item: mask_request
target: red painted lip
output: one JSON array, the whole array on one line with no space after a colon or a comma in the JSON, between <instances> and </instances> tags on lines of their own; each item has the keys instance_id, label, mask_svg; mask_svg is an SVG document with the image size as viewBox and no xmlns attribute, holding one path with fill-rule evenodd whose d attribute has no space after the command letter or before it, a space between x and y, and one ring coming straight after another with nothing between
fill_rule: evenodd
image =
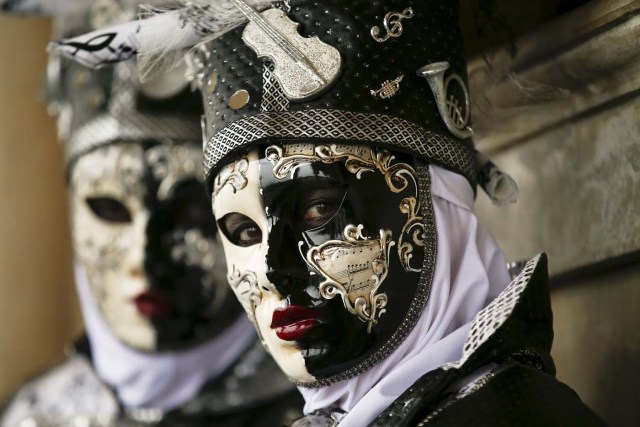
<instances>
[{"instance_id":1,"label":"red painted lip","mask_svg":"<svg viewBox=\"0 0 640 427\"><path fill-rule=\"evenodd\" d=\"M136 296L133 300L140 314L147 317L156 318L167 316L173 309L173 301L165 295L156 291L146 291Z\"/></svg>"},{"instance_id":2,"label":"red painted lip","mask_svg":"<svg viewBox=\"0 0 640 427\"><path fill-rule=\"evenodd\" d=\"M315 325L320 314L319 310L310 309L300 306L293 305L282 308L279 308L274 311L272 318L271 328L275 330L277 336L281 339L287 341L295 341L308 334Z\"/></svg>"}]
</instances>

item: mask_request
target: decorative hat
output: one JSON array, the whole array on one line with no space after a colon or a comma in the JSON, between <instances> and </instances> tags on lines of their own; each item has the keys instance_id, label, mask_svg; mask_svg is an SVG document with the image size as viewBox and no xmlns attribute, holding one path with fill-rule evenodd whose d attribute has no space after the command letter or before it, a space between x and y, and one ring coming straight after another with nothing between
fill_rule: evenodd
<instances>
[{"instance_id":1,"label":"decorative hat","mask_svg":"<svg viewBox=\"0 0 640 427\"><path fill-rule=\"evenodd\" d=\"M272 139L319 143L328 140L338 143L378 145L418 156L462 174L475 186L477 176L474 153L469 139L471 132L466 129L469 117L465 67L460 33L457 27L457 6L455 2L397 1L335 1L291 1L288 15L279 10L270 10L267 25L256 19L246 27L237 29L199 47L192 56L206 105L205 169L209 182L229 157L257 143ZM448 94L459 124L459 136L452 135L440 117L433 93L421 70L425 65L440 63L440 79L446 71L452 88ZM290 43L269 38L260 33L280 28L294 40Z\"/></svg>"},{"instance_id":2,"label":"decorative hat","mask_svg":"<svg viewBox=\"0 0 640 427\"><path fill-rule=\"evenodd\" d=\"M189 90L187 81L178 69L176 73L166 74L147 84L139 84L135 64L127 62L92 72L82 66L63 59L58 62L54 59L50 66L50 79L52 67L57 67L55 80L48 81L58 89L58 96L50 99L59 115L59 128L65 141L66 160L69 165L80 156L95 148L119 141L153 140L172 143L197 142L202 138L197 118L201 113L201 103Z\"/></svg>"},{"instance_id":3,"label":"decorative hat","mask_svg":"<svg viewBox=\"0 0 640 427\"><path fill-rule=\"evenodd\" d=\"M472 145L465 61L458 21L458 2L406 0L369 1L359 0L328 0L321 2L307 0L273 1L210 0L185 3L185 7L136 23L124 24L109 30L114 42L102 49L78 50L77 45L107 36L105 32L94 32L75 39L58 42L57 49L83 63L94 66L127 58L126 52L150 53L156 63L163 52L197 46L187 55L193 81L202 91L205 107L204 134L205 172L209 186L217 172L234 156L266 141L285 141L375 145L411 154L465 176L474 189L479 177L483 184L496 185L503 176L486 158L478 157Z\"/></svg>"}]
</instances>

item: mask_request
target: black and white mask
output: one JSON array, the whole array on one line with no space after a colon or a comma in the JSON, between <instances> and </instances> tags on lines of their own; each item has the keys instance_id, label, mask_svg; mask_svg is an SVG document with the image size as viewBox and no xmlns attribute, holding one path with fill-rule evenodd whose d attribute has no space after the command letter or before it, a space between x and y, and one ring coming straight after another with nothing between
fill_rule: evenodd
<instances>
[{"instance_id":1,"label":"black and white mask","mask_svg":"<svg viewBox=\"0 0 640 427\"><path fill-rule=\"evenodd\" d=\"M322 384L353 376L371 366L399 343L410 327L412 312L423 303L415 301L423 268L433 260L429 255L436 239L422 214L418 178L413 158L366 146L320 145L286 143L262 146L223 168L213 181L213 207L224 247L230 274L229 282L253 321L267 348L287 376L303 385Z\"/></svg>"},{"instance_id":2,"label":"black and white mask","mask_svg":"<svg viewBox=\"0 0 640 427\"><path fill-rule=\"evenodd\" d=\"M73 166L70 176L70 199L75 259L86 269L93 296L106 323L116 337L130 347L145 351L160 351L184 348L209 339L228 324L236 315L234 304L225 304L229 294L226 289L226 268L216 236L216 230L201 180L201 154L196 146L124 142L98 148L79 158Z\"/></svg>"}]
</instances>

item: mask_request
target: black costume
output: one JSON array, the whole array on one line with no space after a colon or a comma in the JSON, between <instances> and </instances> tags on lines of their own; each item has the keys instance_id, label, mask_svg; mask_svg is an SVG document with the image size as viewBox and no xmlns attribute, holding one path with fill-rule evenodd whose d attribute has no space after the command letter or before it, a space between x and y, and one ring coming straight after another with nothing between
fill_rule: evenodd
<instances>
[{"instance_id":1,"label":"black costume","mask_svg":"<svg viewBox=\"0 0 640 427\"><path fill-rule=\"evenodd\" d=\"M555 379L555 367L549 353L553 336L546 256L542 254L525 266L524 270L512 283L513 292L497 303L496 309L508 310L508 317L496 330L491 324L491 318L485 320L484 327L478 326L468 341L469 345L474 346L474 338L487 334L459 368L448 370L437 369L423 376L372 423L372 426L421 426L425 425L444 426L599 426L604 425L570 388ZM467 375L477 377L469 382Z\"/></svg>"}]
</instances>

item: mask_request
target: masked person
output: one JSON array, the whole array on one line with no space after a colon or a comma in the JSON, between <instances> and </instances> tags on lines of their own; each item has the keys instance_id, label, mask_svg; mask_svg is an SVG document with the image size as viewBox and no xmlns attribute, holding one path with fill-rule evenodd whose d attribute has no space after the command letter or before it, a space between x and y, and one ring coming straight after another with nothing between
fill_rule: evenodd
<instances>
[{"instance_id":1,"label":"masked person","mask_svg":"<svg viewBox=\"0 0 640 427\"><path fill-rule=\"evenodd\" d=\"M58 124L65 147L77 287L88 339L79 341L65 362L21 387L2 415L1 426L140 425L182 425L267 426L280 425L292 414L301 414L299 395L263 350L254 330L227 284L226 267L216 227L203 186L199 96L192 94L180 68L141 85L133 63L123 63L95 72L53 55L48 72L50 105L58 113ZM68 34L127 12L118 3L101 1L67 9L53 21L59 34ZM22 4L10 1L5 7L19 8Z\"/></svg>"},{"instance_id":2,"label":"masked person","mask_svg":"<svg viewBox=\"0 0 640 427\"><path fill-rule=\"evenodd\" d=\"M493 166L474 151L471 140L468 93L456 2L431 0L348 1L342 0L269 2L264 1L190 2L184 7L141 22L133 38L134 24L117 27L113 41L126 40L143 55L196 45L189 55L194 80L205 100L204 143L206 181L230 273L230 283L267 348L285 374L298 385L306 401L303 417L294 426L533 426L602 425L571 389L554 378L555 368L549 353L553 334L545 254L538 254L511 282L501 250L475 217L473 203L478 181L498 203L510 199L512 189ZM90 52L73 50L73 44L99 36L99 32L58 43L58 49L92 66L125 58L111 49ZM149 45L150 33L158 41Z\"/></svg>"}]
</instances>

